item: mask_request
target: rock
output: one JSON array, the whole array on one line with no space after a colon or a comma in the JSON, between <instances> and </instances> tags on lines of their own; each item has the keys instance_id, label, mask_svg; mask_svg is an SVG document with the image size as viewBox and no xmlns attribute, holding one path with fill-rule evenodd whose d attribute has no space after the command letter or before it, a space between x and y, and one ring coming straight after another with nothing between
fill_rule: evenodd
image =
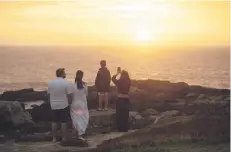
<instances>
[{"instance_id":1,"label":"rock","mask_svg":"<svg viewBox=\"0 0 231 152\"><path fill-rule=\"evenodd\" d=\"M0 101L0 129L8 129L18 127L29 124L34 124L32 120L31 116L28 112L24 111L20 103L18 102L12 102L4 101Z\"/></svg>"},{"instance_id":2,"label":"rock","mask_svg":"<svg viewBox=\"0 0 231 152\"><path fill-rule=\"evenodd\" d=\"M145 91L136 87L131 87L130 89L130 93L132 93L137 92L135 93L139 92L143 92Z\"/></svg>"},{"instance_id":3,"label":"rock","mask_svg":"<svg viewBox=\"0 0 231 152\"><path fill-rule=\"evenodd\" d=\"M40 100L47 101L48 98L47 91L34 91L36 92L27 93L23 94L19 100L20 101L39 101Z\"/></svg>"},{"instance_id":4,"label":"rock","mask_svg":"<svg viewBox=\"0 0 231 152\"><path fill-rule=\"evenodd\" d=\"M200 94L197 99L197 100L201 100L206 98L204 94Z\"/></svg>"},{"instance_id":5,"label":"rock","mask_svg":"<svg viewBox=\"0 0 231 152\"><path fill-rule=\"evenodd\" d=\"M2 96L1 94L1 99L0 100L10 101L14 101L20 99L23 94L34 92L35 91L31 88L27 89L24 89L16 91L9 91L3 92Z\"/></svg>"},{"instance_id":6,"label":"rock","mask_svg":"<svg viewBox=\"0 0 231 152\"><path fill-rule=\"evenodd\" d=\"M159 112L153 109L149 109L145 110L142 114L142 115L147 116L155 115L159 113Z\"/></svg>"},{"instance_id":7,"label":"rock","mask_svg":"<svg viewBox=\"0 0 231 152\"><path fill-rule=\"evenodd\" d=\"M32 109L40 106L38 105L35 104L31 105L31 107Z\"/></svg>"},{"instance_id":8,"label":"rock","mask_svg":"<svg viewBox=\"0 0 231 152\"><path fill-rule=\"evenodd\" d=\"M133 121L137 121L138 120L143 119L143 118L140 114L139 112L131 111L129 113L129 120L133 122Z\"/></svg>"},{"instance_id":9,"label":"rock","mask_svg":"<svg viewBox=\"0 0 231 152\"><path fill-rule=\"evenodd\" d=\"M220 98L210 98L210 99L196 100L192 103L191 102L191 106L193 104L219 104L217 103L221 104L225 104L229 102L230 101L220 100L216 100Z\"/></svg>"},{"instance_id":10,"label":"rock","mask_svg":"<svg viewBox=\"0 0 231 152\"><path fill-rule=\"evenodd\" d=\"M31 114L33 121L37 122L40 121L51 121L52 119L52 114L51 110L50 105L49 103L44 103L39 106L36 106L32 109L28 109L27 111Z\"/></svg>"},{"instance_id":11,"label":"rock","mask_svg":"<svg viewBox=\"0 0 231 152\"><path fill-rule=\"evenodd\" d=\"M115 127L115 115L116 113L114 109L108 109L108 111L99 111L101 112L94 110L90 110L89 113L90 113L89 128L106 127ZM133 111L132 110L129 114L129 121L130 127L134 129L135 128L141 128L147 123L143 117L137 112Z\"/></svg>"},{"instance_id":12,"label":"rock","mask_svg":"<svg viewBox=\"0 0 231 152\"><path fill-rule=\"evenodd\" d=\"M226 101L230 102L230 97L226 97L225 96L224 101Z\"/></svg>"},{"instance_id":13,"label":"rock","mask_svg":"<svg viewBox=\"0 0 231 152\"><path fill-rule=\"evenodd\" d=\"M185 96L188 98L193 98L197 97L197 94L193 93L189 93Z\"/></svg>"},{"instance_id":14,"label":"rock","mask_svg":"<svg viewBox=\"0 0 231 152\"><path fill-rule=\"evenodd\" d=\"M1 99L0 100L9 101L31 101L42 100L46 101L48 97L46 91L35 91L31 88L27 89L26 89L15 91L8 91L4 92L1 96Z\"/></svg>"},{"instance_id":15,"label":"rock","mask_svg":"<svg viewBox=\"0 0 231 152\"><path fill-rule=\"evenodd\" d=\"M166 98L171 99L178 97L178 98L181 97L185 96L186 91L187 91L188 86L189 85L183 82L176 83L172 83L168 81L150 80L150 79L148 80L139 80L137 81L133 80L132 82L132 86L150 93L153 95L159 94L160 93L164 93Z\"/></svg>"},{"instance_id":16,"label":"rock","mask_svg":"<svg viewBox=\"0 0 231 152\"><path fill-rule=\"evenodd\" d=\"M186 104L187 100L185 99L176 99L177 102L172 105L179 105L184 106Z\"/></svg>"},{"instance_id":17,"label":"rock","mask_svg":"<svg viewBox=\"0 0 231 152\"><path fill-rule=\"evenodd\" d=\"M25 104L24 103L20 103L21 106L24 111L25 111Z\"/></svg>"},{"instance_id":18,"label":"rock","mask_svg":"<svg viewBox=\"0 0 231 152\"><path fill-rule=\"evenodd\" d=\"M163 117L160 116L150 116L149 119L155 124Z\"/></svg>"},{"instance_id":19,"label":"rock","mask_svg":"<svg viewBox=\"0 0 231 152\"><path fill-rule=\"evenodd\" d=\"M179 100L179 99L176 100L179 102L168 103L168 106L171 106L175 108L182 108L187 105L186 101L183 99Z\"/></svg>"},{"instance_id":20,"label":"rock","mask_svg":"<svg viewBox=\"0 0 231 152\"><path fill-rule=\"evenodd\" d=\"M98 108L98 96L96 91L92 91L91 93L90 90L87 98L88 102L88 108L90 109L94 109Z\"/></svg>"},{"instance_id":21,"label":"rock","mask_svg":"<svg viewBox=\"0 0 231 152\"><path fill-rule=\"evenodd\" d=\"M219 96L211 96L207 99L218 101L224 100L226 97L226 96L221 95Z\"/></svg>"},{"instance_id":22,"label":"rock","mask_svg":"<svg viewBox=\"0 0 231 152\"><path fill-rule=\"evenodd\" d=\"M93 110L89 110L90 117L89 122L89 128L100 127L105 127L112 126L114 125L115 117L115 110L113 109L108 109L108 111L101 111Z\"/></svg>"},{"instance_id":23,"label":"rock","mask_svg":"<svg viewBox=\"0 0 231 152\"><path fill-rule=\"evenodd\" d=\"M180 112L176 110L169 110L171 111L166 111L161 113L160 116L163 117L171 117L180 115Z\"/></svg>"},{"instance_id":24,"label":"rock","mask_svg":"<svg viewBox=\"0 0 231 152\"><path fill-rule=\"evenodd\" d=\"M128 128L133 129L140 129L145 127L146 126L147 126L153 122L149 119L146 119L141 116L139 112L131 111L129 114L129 123L130 127Z\"/></svg>"}]
</instances>

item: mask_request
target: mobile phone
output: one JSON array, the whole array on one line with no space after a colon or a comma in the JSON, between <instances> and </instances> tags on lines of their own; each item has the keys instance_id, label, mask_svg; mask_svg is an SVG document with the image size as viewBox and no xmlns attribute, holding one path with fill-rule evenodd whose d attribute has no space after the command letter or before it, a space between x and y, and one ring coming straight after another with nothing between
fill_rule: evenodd
<instances>
[{"instance_id":1,"label":"mobile phone","mask_svg":"<svg viewBox=\"0 0 231 152\"><path fill-rule=\"evenodd\" d=\"M118 74L119 73L121 72L121 68L119 66L117 69Z\"/></svg>"}]
</instances>

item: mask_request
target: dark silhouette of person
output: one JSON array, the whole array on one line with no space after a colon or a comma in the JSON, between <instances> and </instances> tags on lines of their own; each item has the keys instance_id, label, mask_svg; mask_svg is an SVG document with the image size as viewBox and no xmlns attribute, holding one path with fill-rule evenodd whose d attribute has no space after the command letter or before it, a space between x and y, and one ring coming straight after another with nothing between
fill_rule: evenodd
<instances>
[{"instance_id":1,"label":"dark silhouette of person","mask_svg":"<svg viewBox=\"0 0 231 152\"><path fill-rule=\"evenodd\" d=\"M107 61L103 60L101 61L100 62L101 68L99 70L96 77L95 81L95 85L98 92L99 100L99 104L98 111L102 111L103 109L102 110L103 106L102 108L103 102L104 102L104 110L107 110L108 106L108 94L110 90L110 88L111 76L109 71L106 66L106 62Z\"/></svg>"},{"instance_id":2,"label":"dark silhouette of person","mask_svg":"<svg viewBox=\"0 0 231 152\"><path fill-rule=\"evenodd\" d=\"M130 103L129 96L128 94L131 86L131 81L128 72L124 70L121 73L118 69L116 76L115 74L112 78L113 83L116 85L117 89L117 93L116 110L116 126L118 131L123 132L127 132L128 130L129 111L130 107ZM120 77L117 81L116 77L120 74Z\"/></svg>"}]
</instances>

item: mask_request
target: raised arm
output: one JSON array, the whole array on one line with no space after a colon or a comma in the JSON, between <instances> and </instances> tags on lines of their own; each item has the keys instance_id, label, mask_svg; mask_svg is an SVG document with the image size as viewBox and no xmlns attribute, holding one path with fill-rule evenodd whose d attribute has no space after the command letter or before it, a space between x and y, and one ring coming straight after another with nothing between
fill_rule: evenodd
<instances>
[{"instance_id":1,"label":"raised arm","mask_svg":"<svg viewBox=\"0 0 231 152\"><path fill-rule=\"evenodd\" d=\"M119 75L117 74L112 77L112 81L116 86L118 84L118 80L115 78Z\"/></svg>"}]
</instances>

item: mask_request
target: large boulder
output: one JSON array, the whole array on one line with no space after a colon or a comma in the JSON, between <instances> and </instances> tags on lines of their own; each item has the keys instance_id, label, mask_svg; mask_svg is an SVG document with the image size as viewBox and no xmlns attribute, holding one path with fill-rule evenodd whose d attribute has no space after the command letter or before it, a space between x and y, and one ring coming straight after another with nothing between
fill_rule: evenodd
<instances>
[{"instance_id":1,"label":"large boulder","mask_svg":"<svg viewBox=\"0 0 231 152\"><path fill-rule=\"evenodd\" d=\"M33 101L42 100L46 101L48 99L47 92L45 91L34 91L33 88L28 88L30 89L24 89L16 91L7 91L2 94L0 98L0 100L9 101Z\"/></svg>"},{"instance_id":2,"label":"large boulder","mask_svg":"<svg viewBox=\"0 0 231 152\"><path fill-rule=\"evenodd\" d=\"M0 101L0 130L3 130L12 128L16 128L21 126L31 124L32 126L33 122L30 114L24 110L19 102L12 102L4 101Z\"/></svg>"},{"instance_id":3,"label":"large boulder","mask_svg":"<svg viewBox=\"0 0 231 152\"><path fill-rule=\"evenodd\" d=\"M28 109L27 111L31 114L33 121L37 122L40 121L52 121L52 113L51 108L49 103L44 103L39 106L40 105L34 105L32 109Z\"/></svg>"},{"instance_id":4,"label":"large boulder","mask_svg":"<svg viewBox=\"0 0 231 152\"><path fill-rule=\"evenodd\" d=\"M204 87L195 85L192 85L190 86L188 91L194 93L199 94L203 94L211 96L227 95L231 94L230 93L230 89L224 89L208 88Z\"/></svg>"},{"instance_id":5,"label":"large boulder","mask_svg":"<svg viewBox=\"0 0 231 152\"><path fill-rule=\"evenodd\" d=\"M168 99L168 100L171 99L181 98L185 96L187 94L189 86L186 83L182 82L176 83L172 83L168 81L150 80L133 80L132 83L133 87L135 87L139 89L143 90L143 91L148 93L152 100L156 98L157 97L161 97L163 100ZM161 95L161 96L158 95L162 94Z\"/></svg>"},{"instance_id":6,"label":"large boulder","mask_svg":"<svg viewBox=\"0 0 231 152\"><path fill-rule=\"evenodd\" d=\"M34 91L36 92L27 93L23 94L20 99L17 100L19 101L36 101L40 100L47 101L48 98L47 91Z\"/></svg>"},{"instance_id":7,"label":"large boulder","mask_svg":"<svg viewBox=\"0 0 231 152\"><path fill-rule=\"evenodd\" d=\"M114 125L115 115L115 110L113 109L108 109L108 111L98 111L94 109L90 110L89 111L90 117L89 122L89 126L88 126L89 128L102 127L112 127Z\"/></svg>"},{"instance_id":8,"label":"large boulder","mask_svg":"<svg viewBox=\"0 0 231 152\"><path fill-rule=\"evenodd\" d=\"M33 88L28 88L30 89L24 89L16 91L9 91L3 92L3 93L0 98L0 100L11 101L15 101L21 98L23 94L31 93L34 92Z\"/></svg>"},{"instance_id":9,"label":"large boulder","mask_svg":"<svg viewBox=\"0 0 231 152\"><path fill-rule=\"evenodd\" d=\"M88 108L90 109L94 109L98 108L98 96L96 91L90 91L92 92L89 91L87 99L88 103Z\"/></svg>"}]
</instances>

